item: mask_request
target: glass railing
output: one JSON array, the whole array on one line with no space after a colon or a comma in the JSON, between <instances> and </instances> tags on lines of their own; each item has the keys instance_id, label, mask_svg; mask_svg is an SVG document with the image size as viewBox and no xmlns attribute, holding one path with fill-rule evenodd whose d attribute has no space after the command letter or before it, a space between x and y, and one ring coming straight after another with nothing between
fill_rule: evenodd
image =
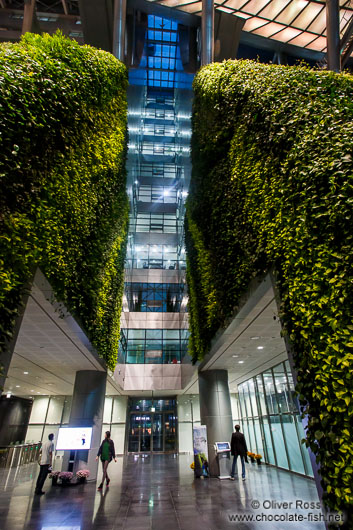
<instances>
[{"instance_id":1,"label":"glass railing","mask_svg":"<svg viewBox=\"0 0 353 530\"><path fill-rule=\"evenodd\" d=\"M177 270L186 270L186 261L176 260L150 259L149 260L135 259L128 259L124 262L126 263L125 267L131 269L154 269Z\"/></svg>"}]
</instances>

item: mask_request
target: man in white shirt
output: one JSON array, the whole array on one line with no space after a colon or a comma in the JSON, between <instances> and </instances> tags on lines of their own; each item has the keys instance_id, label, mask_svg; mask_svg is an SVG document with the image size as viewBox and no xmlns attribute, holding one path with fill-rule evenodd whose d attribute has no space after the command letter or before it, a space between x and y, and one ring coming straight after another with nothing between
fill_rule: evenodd
<instances>
[{"instance_id":1,"label":"man in white shirt","mask_svg":"<svg viewBox=\"0 0 353 530\"><path fill-rule=\"evenodd\" d=\"M54 445L53 440L55 435L50 433L48 437L49 441L44 442L41 448L40 455L40 471L38 476L35 490L35 494L40 495L46 494L42 490L44 483L49 472L52 466L52 460L54 449Z\"/></svg>"}]
</instances>

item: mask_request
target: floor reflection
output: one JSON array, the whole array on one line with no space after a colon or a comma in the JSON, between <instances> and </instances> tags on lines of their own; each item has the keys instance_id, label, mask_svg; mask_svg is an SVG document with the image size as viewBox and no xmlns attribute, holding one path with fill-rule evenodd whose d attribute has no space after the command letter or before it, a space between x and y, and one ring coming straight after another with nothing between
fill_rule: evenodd
<instances>
[{"instance_id":1,"label":"floor reflection","mask_svg":"<svg viewBox=\"0 0 353 530\"><path fill-rule=\"evenodd\" d=\"M94 530L105 529L138 530L143 529L162 530L220 530L238 527L229 521L229 514L257 514L251 503L255 499L262 503L266 498L278 502L299 499L310 501L318 501L315 484L312 480L267 466L247 465L247 480L223 481L216 479L195 479L190 468L191 456L183 455L148 455L141 457L130 456L118 459L118 463L112 463L109 468L111 479L110 487L97 492L97 485L101 478L99 474L97 483L67 487L53 486L48 479L44 487L46 494L40 497L33 495L38 466L34 463L15 470L0 470L0 530ZM245 530L283 530L283 522L259 523L239 523ZM324 530L325 526L321 523L311 523L306 521L305 530ZM285 523L286 528L302 530L303 523Z\"/></svg>"}]
</instances>

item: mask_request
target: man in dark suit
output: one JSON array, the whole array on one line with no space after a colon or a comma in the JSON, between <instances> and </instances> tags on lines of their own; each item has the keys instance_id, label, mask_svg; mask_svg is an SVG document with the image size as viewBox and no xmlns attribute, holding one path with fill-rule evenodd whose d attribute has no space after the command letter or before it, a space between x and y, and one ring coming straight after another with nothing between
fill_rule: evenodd
<instances>
[{"instance_id":1,"label":"man in dark suit","mask_svg":"<svg viewBox=\"0 0 353 530\"><path fill-rule=\"evenodd\" d=\"M242 480L245 481L245 461L247 458L247 447L244 435L240 431L240 426L235 424L235 430L236 432L232 434L231 443L231 455L233 455L233 459L231 475L231 480L235 480L234 479L238 456L240 456L242 467Z\"/></svg>"}]
</instances>

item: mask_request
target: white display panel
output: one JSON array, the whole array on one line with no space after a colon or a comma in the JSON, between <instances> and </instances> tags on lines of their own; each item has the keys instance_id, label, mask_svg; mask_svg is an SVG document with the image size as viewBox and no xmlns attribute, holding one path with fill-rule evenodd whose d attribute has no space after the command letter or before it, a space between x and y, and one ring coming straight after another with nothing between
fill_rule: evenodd
<instances>
[{"instance_id":1,"label":"white display panel","mask_svg":"<svg viewBox=\"0 0 353 530\"><path fill-rule=\"evenodd\" d=\"M216 442L217 453L223 452L230 451L230 443L228 442Z\"/></svg>"},{"instance_id":2,"label":"white display panel","mask_svg":"<svg viewBox=\"0 0 353 530\"><path fill-rule=\"evenodd\" d=\"M77 427L73 428L69 427L61 428L59 430L56 447L56 450L69 450L90 449L91 445L92 431L92 427Z\"/></svg>"}]
</instances>

